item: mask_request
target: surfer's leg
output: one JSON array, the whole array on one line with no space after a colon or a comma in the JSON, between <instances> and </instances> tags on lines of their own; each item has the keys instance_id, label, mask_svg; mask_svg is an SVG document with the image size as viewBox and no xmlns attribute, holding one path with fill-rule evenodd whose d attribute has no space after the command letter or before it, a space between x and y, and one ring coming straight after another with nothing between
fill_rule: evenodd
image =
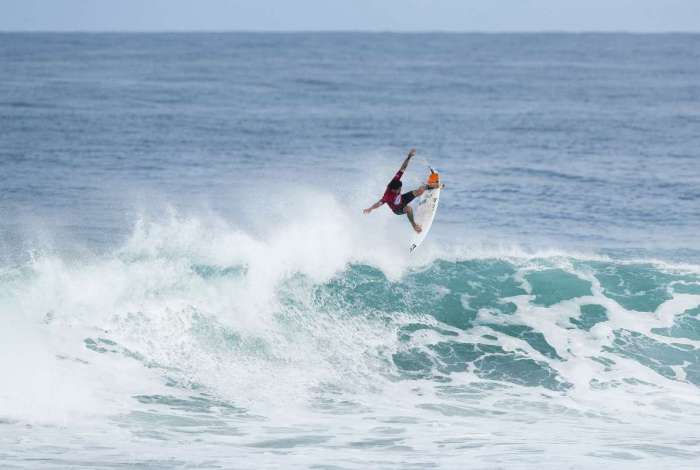
<instances>
[{"instance_id":1,"label":"surfer's leg","mask_svg":"<svg viewBox=\"0 0 700 470\"><path fill-rule=\"evenodd\" d=\"M411 192L412 193L414 197L418 197L423 194L426 188L426 186L425 185L421 185L420 187L416 189Z\"/></svg>"},{"instance_id":2,"label":"surfer's leg","mask_svg":"<svg viewBox=\"0 0 700 470\"><path fill-rule=\"evenodd\" d=\"M419 233L422 231L422 227L418 224L416 224L414 220L413 211L411 206L405 206L404 210L411 224L416 232Z\"/></svg>"},{"instance_id":3,"label":"surfer's leg","mask_svg":"<svg viewBox=\"0 0 700 470\"><path fill-rule=\"evenodd\" d=\"M410 191L403 194L402 193L401 199L401 203L404 207L408 206L408 204L412 202L417 195L416 196L415 191Z\"/></svg>"}]
</instances>

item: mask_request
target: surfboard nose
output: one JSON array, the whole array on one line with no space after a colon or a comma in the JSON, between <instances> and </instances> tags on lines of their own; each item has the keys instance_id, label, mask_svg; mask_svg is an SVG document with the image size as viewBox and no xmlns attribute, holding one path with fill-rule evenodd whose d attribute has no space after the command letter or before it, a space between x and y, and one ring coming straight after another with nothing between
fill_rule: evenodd
<instances>
[{"instance_id":1,"label":"surfboard nose","mask_svg":"<svg viewBox=\"0 0 700 470\"><path fill-rule=\"evenodd\" d=\"M433 173L431 173L428 178L427 183L430 186L437 186L435 185L439 184L439 174L435 172Z\"/></svg>"}]
</instances>

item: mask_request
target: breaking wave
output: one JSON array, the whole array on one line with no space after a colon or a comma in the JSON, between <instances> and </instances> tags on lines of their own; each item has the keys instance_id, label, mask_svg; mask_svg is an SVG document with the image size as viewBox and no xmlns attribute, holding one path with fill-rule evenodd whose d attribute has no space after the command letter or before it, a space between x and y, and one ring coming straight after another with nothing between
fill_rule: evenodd
<instances>
[{"instance_id":1,"label":"breaking wave","mask_svg":"<svg viewBox=\"0 0 700 470\"><path fill-rule=\"evenodd\" d=\"M454 246L447 250L429 244L418 257L410 257L390 241L353 232L351 217L322 222L302 221L257 236L219 222L173 215L164 221L140 220L126 242L110 252L80 257L35 252L28 262L5 266L0 276L0 304L2 311L0 370L6 384L0 392L0 419L5 422L56 425L107 418L150 422L154 435L181 424L169 412L184 420L215 410L230 419L310 420L375 412L386 418L420 414L473 420L522 413L531 421L554 415L581 420L634 420L641 411L639 426L651 419L673 420L691 427L700 415L700 270L694 265L677 266L649 260L617 260L602 256L503 250L475 254Z\"/></svg>"}]
</instances>

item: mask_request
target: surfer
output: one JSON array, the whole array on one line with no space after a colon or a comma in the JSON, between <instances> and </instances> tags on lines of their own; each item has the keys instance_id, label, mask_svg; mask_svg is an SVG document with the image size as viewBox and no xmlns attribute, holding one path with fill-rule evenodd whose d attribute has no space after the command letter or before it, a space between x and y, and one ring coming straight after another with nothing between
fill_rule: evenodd
<instances>
[{"instance_id":1,"label":"surfer","mask_svg":"<svg viewBox=\"0 0 700 470\"><path fill-rule=\"evenodd\" d=\"M406 214L412 226L418 234L422 231L422 226L414 222L413 209L409 204L413 199L423 194L425 190L432 187L427 185L421 185L418 189L401 194L402 183L401 179L411 159L416 153L415 149L411 149L397 173L389 183L382 198L371 206L363 211L366 214L386 203L393 212L397 215Z\"/></svg>"}]
</instances>

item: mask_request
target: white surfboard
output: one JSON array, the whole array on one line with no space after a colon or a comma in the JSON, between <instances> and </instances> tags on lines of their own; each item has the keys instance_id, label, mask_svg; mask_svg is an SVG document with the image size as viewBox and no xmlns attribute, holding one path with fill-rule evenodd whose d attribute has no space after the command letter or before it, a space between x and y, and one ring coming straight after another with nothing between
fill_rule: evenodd
<instances>
[{"instance_id":1,"label":"white surfboard","mask_svg":"<svg viewBox=\"0 0 700 470\"><path fill-rule=\"evenodd\" d=\"M413 204L414 219L417 224L421 225L422 229L421 233L414 233L408 249L411 253L422 244L431 228L438 206L440 195L441 187L434 189L428 189Z\"/></svg>"}]
</instances>

